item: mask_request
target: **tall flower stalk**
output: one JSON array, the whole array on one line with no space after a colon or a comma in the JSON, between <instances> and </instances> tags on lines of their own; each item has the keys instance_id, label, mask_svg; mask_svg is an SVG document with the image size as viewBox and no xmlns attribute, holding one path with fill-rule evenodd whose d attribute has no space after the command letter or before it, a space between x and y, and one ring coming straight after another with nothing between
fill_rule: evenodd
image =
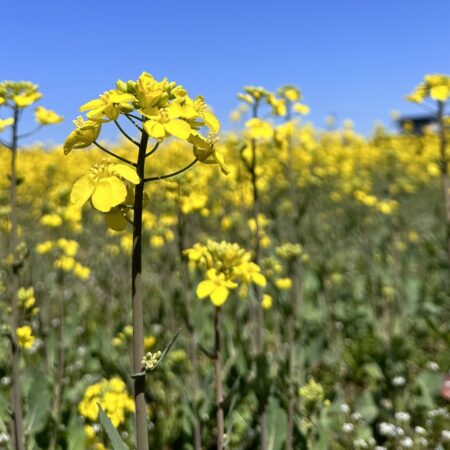
<instances>
[{"instance_id":1,"label":"tall flower stalk","mask_svg":"<svg viewBox=\"0 0 450 450\"><path fill-rule=\"evenodd\" d=\"M262 165L260 161L258 142L265 139L274 139L274 130L271 124L264 120L260 119L260 108L264 105L269 106L273 115L284 117L290 122L293 111L303 114L308 112L307 106L299 103L300 93L296 88L291 87L281 88L279 97L261 87L249 86L244 88L244 93L238 94L238 98L247 104L251 111L251 119L246 122L246 132L249 139L249 154L247 158L243 156L243 161L250 177L252 196L252 223L254 227L254 260L256 264L260 264L261 258L261 239L263 235L261 211L261 195L259 187L258 178ZM265 450L267 447L267 416L266 412L270 386L267 377L267 372L264 339L265 330L264 325L264 317L262 305L262 292L259 286L255 286L255 301L253 312L255 326L254 337L254 345L256 373L258 381L258 408L260 439L260 449ZM296 196L291 192L294 188L292 164L292 145L289 135L287 139L288 151L288 182L290 182L290 190L293 200ZM295 315L289 319L295 322Z\"/></svg>"},{"instance_id":2,"label":"tall flower stalk","mask_svg":"<svg viewBox=\"0 0 450 450\"><path fill-rule=\"evenodd\" d=\"M20 135L19 130L19 122L25 109L41 99L42 95L38 90L38 86L30 82L23 82L5 81L0 84L0 107L6 107L13 116L6 119L0 119L0 132L11 126L11 139L9 143L0 140L0 144L11 151L10 182L10 250L9 260L11 268L11 274L10 293L11 297L10 344L11 368L11 428L12 445L15 450L24 450L24 444L23 415L21 403L20 368L20 351L16 336L16 331L20 325L19 302L18 295L20 284L20 272L24 262L24 247L19 244L18 199L17 188L18 184L17 163L18 146L21 139L33 136L42 126L60 123L64 119L54 112L41 107L35 108L35 118L38 125L35 129Z\"/></svg>"},{"instance_id":3,"label":"tall flower stalk","mask_svg":"<svg viewBox=\"0 0 450 450\"><path fill-rule=\"evenodd\" d=\"M294 446L294 439L295 407L297 401L295 389L296 383L295 377L299 367L303 368L303 361L298 361L299 357L303 359L303 341L299 346L301 351L296 351L298 336L297 329L301 320L302 270L300 256L302 249L300 243L300 227L301 211L299 206L296 185L296 176L294 168L294 153L293 141L295 126L293 119L293 113L306 114L310 111L307 105L300 103L301 93L299 89L290 84L279 89L280 100L285 108L274 108L274 115L284 115L284 123L276 130L280 138L280 145L285 152L286 162L286 176L288 184L288 192L292 208L292 222L290 239L297 244L286 244L278 249L279 256L287 261L288 274L293 280L290 293L286 327L287 331L287 356L288 368L287 391L287 423L286 450L292 450ZM301 369L299 381L304 381L304 374ZM298 353L302 356L297 357Z\"/></svg>"},{"instance_id":4,"label":"tall flower stalk","mask_svg":"<svg viewBox=\"0 0 450 450\"><path fill-rule=\"evenodd\" d=\"M210 111L202 97L190 98L183 87L167 80L158 81L144 71L137 81L117 81L117 88L106 92L97 99L84 104L79 110L87 112L87 122L80 117L75 121L76 129L67 138L64 148L66 155L73 149L86 147L93 144L108 155L121 162L103 161L92 168L89 174L83 176L74 184L71 196L72 202L81 206L89 200L95 209L104 214L107 225L117 231L122 231L131 223L133 236L131 282L131 293L133 324L133 342L132 349L136 435L136 450L148 450L148 437L146 391L146 374L144 361L144 329L142 291L142 221L144 190L146 184L181 174L197 163L218 164L223 172L227 172L222 158L215 148L215 138L201 134L202 127L207 127L213 133L219 132L219 122ZM190 163L177 170L155 176L146 176L146 162L157 150L161 142L170 137L174 137L191 144L195 158ZM102 127L105 122L113 122L121 133L134 145L135 151L131 159L120 155L106 148L97 141ZM119 121L120 116L127 122L134 132L130 134ZM131 135L137 130L140 136L137 141Z\"/></svg>"},{"instance_id":5,"label":"tall flower stalk","mask_svg":"<svg viewBox=\"0 0 450 450\"><path fill-rule=\"evenodd\" d=\"M222 373L222 349L221 316L222 308L226 302L231 292L241 285L241 289L248 289L249 285L266 286L266 280L258 265L251 260L251 254L235 243L208 241L206 245L196 244L185 252L191 262L202 268L207 277L197 285L196 294L199 299L209 298L215 307L214 320L214 350L211 354L214 361L215 376L217 443L217 450L222 450L226 447L225 436L224 399Z\"/></svg>"},{"instance_id":6,"label":"tall flower stalk","mask_svg":"<svg viewBox=\"0 0 450 450\"><path fill-rule=\"evenodd\" d=\"M186 245L187 222L184 215L182 204L183 196L181 182L177 186L177 198L176 196L177 220L176 224L178 239L178 250L181 276L182 290L182 296L184 311L183 317L189 333L189 337L188 350L191 363L191 380L193 389L194 415L193 434L195 450L202 450L202 444L201 423L199 414L197 410L199 394L201 393L198 350L198 338L193 321L193 316L188 267L188 259L184 252Z\"/></svg>"},{"instance_id":7,"label":"tall flower stalk","mask_svg":"<svg viewBox=\"0 0 450 450\"><path fill-rule=\"evenodd\" d=\"M238 94L238 98L250 105L251 111L251 119L246 123L250 136L250 155L249 159L242 158L246 168L250 176L251 189L252 193L252 221L254 224L254 237L253 246L254 260L257 265L260 264L261 256L260 231L260 194L258 186L258 162L257 139L259 132L262 127L263 123L259 118L259 109L262 104L268 97L268 92L262 88L249 86L244 88L245 94ZM253 313L254 321L253 343L256 366L256 375L258 380L266 380L264 345L264 317L263 310L261 306L262 296L262 292L258 285L255 285L254 290L255 302L251 309ZM265 387L266 383L262 383L257 393L258 399L258 414L260 438L260 446L261 450L265 450L267 446L267 425L266 415L267 395Z\"/></svg>"},{"instance_id":8,"label":"tall flower stalk","mask_svg":"<svg viewBox=\"0 0 450 450\"><path fill-rule=\"evenodd\" d=\"M448 272L450 276L450 195L449 158L447 149L445 106L450 97L450 76L439 74L430 74L425 76L423 80L406 99L419 104L423 104L425 100L430 99L436 104L432 109L438 125L439 151L437 163L438 163L441 179L443 193L444 207L445 235L445 248L447 259Z\"/></svg>"}]
</instances>

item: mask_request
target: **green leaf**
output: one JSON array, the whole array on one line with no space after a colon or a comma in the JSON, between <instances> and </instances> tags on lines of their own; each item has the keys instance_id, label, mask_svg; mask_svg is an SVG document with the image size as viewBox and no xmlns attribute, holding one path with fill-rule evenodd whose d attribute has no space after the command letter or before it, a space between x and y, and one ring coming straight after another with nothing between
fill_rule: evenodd
<instances>
[{"instance_id":1,"label":"green leaf","mask_svg":"<svg viewBox=\"0 0 450 450\"><path fill-rule=\"evenodd\" d=\"M40 431L45 425L50 411L50 407L51 393L50 395L47 379L43 373L36 373L33 381L30 387L28 397L28 411L25 417L25 427L24 427L26 435L32 435Z\"/></svg>"},{"instance_id":2,"label":"green leaf","mask_svg":"<svg viewBox=\"0 0 450 450\"><path fill-rule=\"evenodd\" d=\"M369 391L365 391L356 401L355 404L355 410L360 412L361 414L367 422L371 422L377 417L379 412L372 395Z\"/></svg>"},{"instance_id":3,"label":"green leaf","mask_svg":"<svg viewBox=\"0 0 450 450\"><path fill-rule=\"evenodd\" d=\"M181 329L179 329L165 348L162 353L158 361L157 362L150 371L152 371L156 369L161 363L165 358L171 349L175 342L181 332Z\"/></svg>"},{"instance_id":4,"label":"green leaf","mask_svg":"<svg viewBox=\"0 0 450 450\"><path fill-rule=\"evenodd\" d=\"M439 392L442 381L442 374L433 372L428 370L422 370L417 376L415 383L420 389L420 395L417 396L416 400L416 404L428 409L433 409L436 405L436 400L439 396Z\"/></svg>"},{"instance_id":5,"label":"green leaf","mask_svg":"<svg viewBox=\"0 0 450 450\"><path fill-rule=\"evenodd\" d=\"M110 420L105 413L103 409L99 403L97 403L99 410L99 419L102 426L109 438L112 444L113 450L129 450L125 445L122 440L118 432Z\"/></svg>"},{"instance_id":6,"label":"green leaf","mask_svg":"<svg viewBox=\"0 0 450 450\"><path fill-rule=\"evenodd\" d=\"M82 424L77 418L73 418L71 422L69 423L67 433L67 450L84 450L86 445L86 435Z\"/></svg>"},{"instance_id":7,"label":"green leaf","mask_svg":"<svg viewBox=\"0 0 450 450\"><path fill-rule=\"evenodd\" d=\"M280 406L278 400L273 397L270 397L268 405L268 412L267 410L269 428L268 431L268 450L281 450L285 444L285 437L287 425L287 416L283 409Z\"/></svg>"}]
</instances>

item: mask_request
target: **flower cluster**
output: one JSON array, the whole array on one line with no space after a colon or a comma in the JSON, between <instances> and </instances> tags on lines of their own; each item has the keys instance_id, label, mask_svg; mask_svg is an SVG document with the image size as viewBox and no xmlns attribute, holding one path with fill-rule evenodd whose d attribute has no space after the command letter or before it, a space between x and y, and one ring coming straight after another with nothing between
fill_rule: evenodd
<instances>
[{"instance_id":1,"label":"flower cluster","mask_svg":"<svg viewBox=\"0 0 450 450\"><path fill-rule=\"evenodd\" d=\"M36 246L36 252L39 254L46 254L53 251L55 254L54 267L65 272L71 273L78 278L82 280L87 280L90 276L91 270L76 260L75 257L77 254L79 245L77 241L71 239L61 238L55 241L48 240L41 243Z\"/></svg>"},{"instance_id":2,"label":"flower cluster","mask_svg":"<svg viewBox=\"0 0 450 450\"><path fill-rule=\"evenodd\" d=\"M38 87L36 84L26 81L4 81L0 83L0 106L6 105L13 109L23 109L30 106L38 101L42 98L42 93L38 91ZM47 125L57 124L63 121L65 119L53 111L40 106L35 109L35 119L38 124L42 126ZM0 119L0 133L8 127L14 124L14 119L11 117L6 119Z\"/></svg>"},{"instance_id":3,"label":"flower cluster","mask_svg":"<svg viewBox=\"0 0 450 450\"><path fill-rule=\"evenodd\" d=\"M184 251L190 262L203 268L206 273L206 279L199 283L196 292L199 299L209 297L214 305L218 307L222 306L227 299L231 290L236 289L240 284L246 288L251 282L260 286L266 286L266 279L262 273L260 267L251 260L251 254L235 243L229 243L224 241L218 242L210 240L204 245L197 243L190 249Z\"/></svg>"},{"instance_id":4,"label":"flower cluster","mask_svg":"<svg viewBox=\"0 0 450 450\"><path fill-rule=\"evenodd\" d=\"M31 327L27 325L23 325L25 326L18 327L16 330L16 336L19 346L25 349L30 349L33 345L35 342L35 337L33 336Z\"/></svg>"},{"instance_id":5,"label":"flower cluster","mask_svg":"<svg viewBox=\"0 0 450 450\"><path fill-rule=\"evenodd\" d=\"M64 149L66 154L75 148L85 148L95 142L99 135L103 124L109 122L118 120L121 114L134 123L139 122L142 130L151 138L161 141L170 137L175 137L192 144L194 154L199 161L205 163L217 163L225 173L226 169L221 155L217 153L214 145L216 140L211 136L204 136L201 132L202 127L206 127L214 134L218 133L220 126L219 121L209 109L203 97L199 96L192 99L184 88L174 82L170 82L165 78L160 81L155 80L149 73L143 72L137 80L125 82L118 80L116 88L103 93L99 98L88 102L81 107L79 111L87 111L87 122L80 118L75 122L76 128L69 136L65 142Z\"/></svg>"},{"instance_id":6,"label":"flower cluster","mask_svg":"<svg viewBox=\"0 0 450 450\"><path fill-rule=\"evenodd\" d=\"M428 97L437 101L443 102L447 101L450 96L450 77L443 74L429 74L424 77L423 81L419 84L409 96L407 96L407 100L417 103L421 103Z\"/></svg>"},{"instance_id":7,"label":"flower cluster","mask_svg":"<svg viewBox=\"0 0 450 450\"><path fill-rule=\"evenodd\" d=\"M125 423L127 414L134 411L134 403L132 398L127 391L126 385L118 376L110 379L103 379L99 382L89 386L84 393L83 397L78 406L78 410L81 416L90 421L95 422L98 418L98 405L99 403L116 428Z\"/></svg>"},{"instance_id":8,"label":"flower cluster","mask_svg":"<svg viewBox=\"0 0 450 450\"><path fill-rule=\"evenodd\" d=\"M28 288L20 287L18 291L19 304L24 314L30 316L36 316L39 312L39 307L36 306L36 301L35 294L33 286Z\"/></svg>"}]
</instances>

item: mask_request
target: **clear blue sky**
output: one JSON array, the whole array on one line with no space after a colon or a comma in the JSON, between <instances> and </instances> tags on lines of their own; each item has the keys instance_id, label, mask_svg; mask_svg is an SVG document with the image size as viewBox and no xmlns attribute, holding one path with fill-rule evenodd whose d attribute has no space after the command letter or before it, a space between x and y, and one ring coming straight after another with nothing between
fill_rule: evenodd
<instances>
[{"instance_id":1,"label":"clear blue sky","mask_svg":"<svg viewBox=\"0 0 450 450\"><path fill-rule=\"evenodd\" d=\"M38 140L61 142L73 127L71 120L77 116L80 105L114 86L116 78L137 78L144 69L157 77L167 77L184 85L191 95L203 94L223 122L223 128L229 128L229 112L237 105L236 94L244 84L262 85L271 90L288 83L299 85L312 112L310 118L316 125L323 126L326 114L335 113L339 119L352 118L360 132L368 132L377 118L389 124L389 113L393 108L405 112L421 112L402 99L427 72L450 73L450 2L446 0L351 0L203 1L172 1L92 0L88 1L2 0L1 48L0 79L31 80L39 84L45 96L40 103L63 114L67 120L60 126L47 128L39 133ZM112 126L108 136L116 135Z\"/></svg>"}]
</instances>

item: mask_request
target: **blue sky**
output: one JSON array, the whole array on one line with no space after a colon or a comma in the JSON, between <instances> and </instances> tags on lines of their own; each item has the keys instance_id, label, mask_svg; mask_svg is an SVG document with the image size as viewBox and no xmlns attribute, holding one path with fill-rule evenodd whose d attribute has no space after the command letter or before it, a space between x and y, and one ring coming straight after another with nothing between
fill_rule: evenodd
<instances>
[{"instance_id":1,"label":"blue sky","mask_svg":"<svg viewBox=\"0 0 450 450\"><path fill-rule=\"evenodd\" d=\"M236 94L243 85L261 85L272 91L283 84L296 84L302 89L305 101L311 108L310 120L319 126L324 126L324 117L332 112L341 121L346 118L353 119L359 132L368 133L377 118L389 125L389 112L394 109L404 113L421 112L415 105L409 105L403 98L427 72L450 73L450 1L397 0L235 1L138 1L94 0L88 1L3 0L0 33L2 48L0 79L26 79L38 83L44 95L41 104L64 115L67 119L64 124L42 130L36 139L61 143L73 127L71 120L77 116L79 106L114 86L116 79L137 78L144 69L158 78L165 76L184 85L192 96L202 94L222 121L225 129L230 128L229 113L237 105ZM27 131L32 122L24 119L22 131ZM112 126L105 136L113 138L116 132Z\"/></svg>"}]
</instances>

